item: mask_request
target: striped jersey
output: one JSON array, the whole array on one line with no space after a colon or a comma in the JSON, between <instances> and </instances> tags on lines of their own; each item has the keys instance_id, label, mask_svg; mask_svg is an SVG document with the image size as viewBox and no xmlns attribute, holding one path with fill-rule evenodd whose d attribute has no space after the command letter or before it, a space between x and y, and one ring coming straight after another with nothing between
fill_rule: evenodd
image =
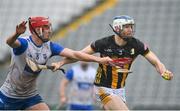
<instances>
[{"instance_id":1,"label":"striped jersey","mask_svg":"<svg viewBox=\"0 0 180 111\"><path fill-rule=\"evenodd\" d=\"M135 38L130 39L124 46L120 46L115 43L115 37L116 36L113 35L97 40L91 44L91 48L96 52L100 53L100 56L103 57L108 56L113 59L122 58L131 58L132 60L132 62L123 66L122 65L123 69L130 69L131 65L133 61L139 54L144 56L145 55L149 52L149 48L143 43L139 40ZM99 68L98 66L95 82L94 81L95 85L100 86L116 89L119 88L123 88L125 85L125 81L128 75L128 73L120 73L118 72L116 67L111 67L113 66L107 65L99 64Z\"/></svg>"}]
</instances>

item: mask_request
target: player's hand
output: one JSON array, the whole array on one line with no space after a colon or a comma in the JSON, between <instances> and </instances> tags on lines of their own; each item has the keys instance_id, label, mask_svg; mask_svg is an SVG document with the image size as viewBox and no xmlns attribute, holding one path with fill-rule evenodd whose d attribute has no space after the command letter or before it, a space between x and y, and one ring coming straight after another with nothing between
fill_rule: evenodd
<instances>
[{"instance_id":1,"label":"player's hand","mask_svg":"<svg viewBox=\"0 0 180 111\"><path fill-rule=\"evenodd\" d=\"M173 77L173 73L168 70L164 71L161 75L165 80L171 80Z\"/></svg>"},{"instance_id":2,"label":"player's hand","mask_svg":"<svg viewBox=\"0 0 180 111\"><path fill-rule=\"evenodd\" d=\"M16 26L16 34L19 35L23 34L26 30L26 25L27 21L24 21L22 22Z\"/></svg>"},{"instance_id":3,"label":"player's hand","mask_svg":"<svg viewBox=\"0 0 180 111\"><path fill-rule=\"evenodd\" d=\"M99 63L102 64L107 64L113 60L109 57L103 57L101 58L100 59Z\"/></svg>"},{"instance_id":4,"label":"player's hand","mask_svg":"<svg viewBox=\"0 0 180 111\"><path fill-rule=\"evenodd\" d=\"M55 62L50 65L54 67L55 68L51 71L57 71L59 69L64 65L63 62L59 61L61 62Z\"/></svg>"}]
</instances>

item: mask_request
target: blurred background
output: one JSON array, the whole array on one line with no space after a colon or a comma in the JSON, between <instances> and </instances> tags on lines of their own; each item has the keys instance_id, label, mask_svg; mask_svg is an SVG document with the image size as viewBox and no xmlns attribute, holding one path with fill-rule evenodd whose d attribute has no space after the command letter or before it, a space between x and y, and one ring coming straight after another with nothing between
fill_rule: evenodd
<instances>
[{"instance_id":1,"label":"blurred background","mask_svg":"<svg viewBox=\"0 0 180 111\"><path fill-rule=\"evenodd\" d=\"M180 109L180 74L179 76L180 68L180 28L180 0L1 0L0 7L0 85L2 85L6 77L8 66L10 63L10 49L5 42L6 38L15 32L15 26L23 20L28 20L28 17L33 16L49 16L53 25L53 34L52 41L55 41L63 46L76 50L80 50L81 49L95 40L112 34L113 33L109 26L112 22L113 17L119 15L129 15L135 19L136 29L135 37L146 43L149 47L160 59L166 66L170 70L174 73L174 79L171 81L167 81L163 80L153 67L142 57L140 56L136 59L132 67L133 73L129 75L126 81L127 103L130 109L134 110L141 109ZM38 91L45 101L53 109L57 109L60 104L58 93L60 80L64 75L60 72L52 72L46 70L41 73L38 82ZM49 62L49 63L63 59L58 57L53 57ZM65 69L69 68L72 64L64 66ZM93 67L97 67L97 63L92 63ZM30 34L28 29L25 34L26 35Z\"/></svg>"}]
</instances>

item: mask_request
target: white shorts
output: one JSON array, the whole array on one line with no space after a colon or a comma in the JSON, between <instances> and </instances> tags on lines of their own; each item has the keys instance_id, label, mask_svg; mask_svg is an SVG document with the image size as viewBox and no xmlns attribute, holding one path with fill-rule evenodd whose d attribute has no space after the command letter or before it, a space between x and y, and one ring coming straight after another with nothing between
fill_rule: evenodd
<instances>
[{"instance_id":1,"label":"white shorts","mask_svg":"<svg viewBox=\"0 0 180 111\"><path fill-rule=\"evenodd\" d=\"M98 102L102 102L104 105L106 103L111 99L107 96L113 95L120 96L118 97L122 98L123 101L126 102L125 92L125 88L114 89L105 87L94 86L95 95L96 99Z\"/></svg>"}]
</instances>

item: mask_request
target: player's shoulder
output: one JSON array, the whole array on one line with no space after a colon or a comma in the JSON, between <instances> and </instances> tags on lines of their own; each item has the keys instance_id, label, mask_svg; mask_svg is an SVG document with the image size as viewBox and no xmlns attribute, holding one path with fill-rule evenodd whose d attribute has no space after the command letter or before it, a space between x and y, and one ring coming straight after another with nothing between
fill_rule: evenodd
<instances>
[{"instance_id":1,"label":"player's shoulder","mask_svg":"<svg viewBox=\"0 0 180 111\"><path fill-rule=\"evenodd\" d=\"M31 41L29 37L30 36L19 36L18 39L20 41L21 45L25 45L25 47L28 43L29 42Z\"/></svg>"},{"instance_id":2,"label":"player's shoulder","mask_svg":"<svg viewBox=\"0 0 180 111\"><path fill-rule=\"evenodd\" d=\"M25 39L29 39L31 37L29 36L20 36L19 38Z\"/></svg>"},{"instance_id":3,"label":"player's shoulder","mask_svg":"<svg viewBox=\"0 0 180 111\"><path fill-rule=\"evenodd\" d=\"M137 38L134 37L130 39L132 40L130 41L134 42L141 41Z\"/></svg>"},{"instance_id":4,"label":"player's shoulder","mask_svg":"<svg viewBox=\"0 0 180 111\"><path fill-rule=\"evenodd\" d=\"M61 46L59 43L51 41L49 41L45 43L48 44L52 46L52 45Z\"/></svg>"},{"instance_id":5,"label":"player's shoulder","mask_svg":"<svg viewBox=\"0 0 180 111\"><path fill-rule=\"evenodd\" d=\"M132 37L134 38L130 38L132 39L128 42L131 44L138 45L136 44L141 44L142 43L141 40L138 39L138 38Z\"/></svg>"},{"instance_id":6,"label":"player's shoulder","mask_svg":"<svg viewBox=\"0 0 180 111\"><path fill-rule=\"evenodd\" d=\"M112 42L113 40L113 36L115 35L109 35L111 36L107 36L100 38L102 39L97 40L98 43L106 45Z\"/></svg>"},{"instance_id":7,"label":"player's shoulder","mask_svg":"<svg viewBox=\"0 0 180 111\"><path fill-rule=\"evenodd\" d=\"M128 44L129 46L139 49L143 49L141 48L147 49L147 45L139 39L135 38L132 38L130 42Z\"/></svg>"},{"instance_id":8,"label":"player's shoulder","mask_svg":"<svg viewBox=\"0 0 180 111\"><path fill-rule=\"evenodd\" d=\"M33 41L31 37L32 36L21 36L17 38L22 40L24 40L22 41L29 43L27 42L32 42Z\"/></svg>"}]
</instances>

